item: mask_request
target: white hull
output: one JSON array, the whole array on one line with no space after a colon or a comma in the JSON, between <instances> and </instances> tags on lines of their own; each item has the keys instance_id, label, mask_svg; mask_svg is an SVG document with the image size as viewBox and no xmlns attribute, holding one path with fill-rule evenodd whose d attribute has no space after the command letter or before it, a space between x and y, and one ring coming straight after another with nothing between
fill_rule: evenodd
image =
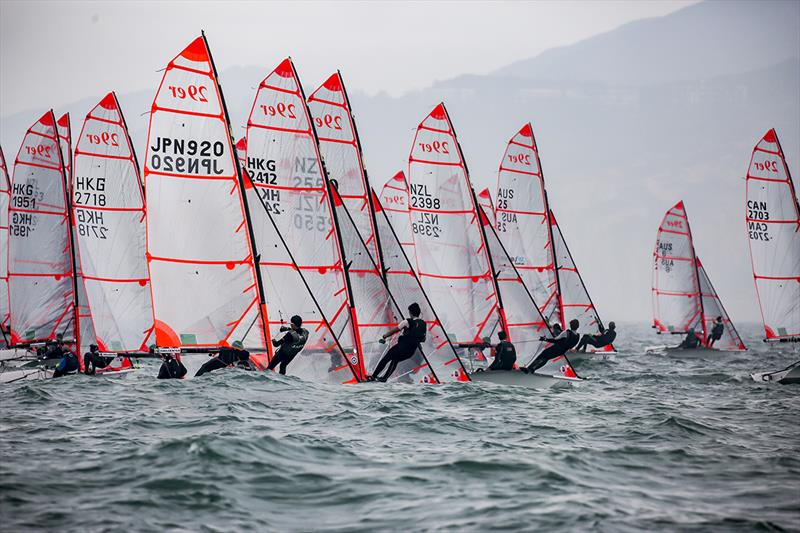
<instances>
[{"instance_id":1,"label":"white hull","mask_svg":"<svg viewBox=\"0 0 800 533\"><path fill-rule=\"evenodd\" d=\"M489 371L477 372L469 375L472 381L481 382L486 382L510 386L518 386L539 389L545 389L560 383L578 382L583 380L577 378L559 377L535 373L525 373L513 370L511 371Z\"/></svg>"},{"instance_id":2,"label":"white hull","mask_svg":"<svg viewBox=\"0 0 800 533\"><path fill-rule=\"evenodd\" d=\"M34 381L52 378L54 371L43 367L28 368L21 367L17 368L11 369L6 369L0 372L0 383L12 383L22 381Z\"/></svg>"},{"instance_id":3,"label":"white hull","mask_svg":"<svg viewBox=\"0 0 800 533\"><path fill-rule=\"evenodd\" d=\"M569 352L567 356L572 365L576 367L585 362L590 361L595 362L613 360L618 352L614 351L606 352L602 351L594 352L586 351L588 352Z\"/></svg>"},{"instance_id":4,"label":"white hull","mask_svg":"<svg viewBox=\"0 0 800 533\"><path fill-rule=\"evenodd\" d=\"M750 376L754 381L762 383L776 382L782 384L800 384L800 361L799 361L780 371L761 373L755 373Z\"/></svg>"}]
</instances>

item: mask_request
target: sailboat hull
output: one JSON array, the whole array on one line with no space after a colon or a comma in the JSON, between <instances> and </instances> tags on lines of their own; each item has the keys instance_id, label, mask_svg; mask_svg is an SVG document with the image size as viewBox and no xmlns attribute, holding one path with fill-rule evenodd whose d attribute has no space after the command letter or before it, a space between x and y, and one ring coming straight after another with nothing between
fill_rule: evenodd
<instances>
[{"instance_id":1,"label":"sailboat hull","mask_svg":"<svg viewBox=\"0 0 800 533\"><path fill-rule=\"evenodd\" d=\"M583 380L578 378L560 377L552 376L535 373L526 373L511 370L513 371L490 371L476 372L470 375L471 381L492 383L500 385L513 386L518 386L537 389L545 389L561 383L579 382Z\"/></svg>"},{"instance_id":2,"label":"sailboat hull","mask_svg":"<svg viewBox=\"0 0 800 533\"><path fill-rule=\"evenodd\" d=\"M782 384L800 384L800 360L792 365L783 370L775 372L759 373L755 373L750 376L755 382L763 383L776 382Z\"/></svg>"}]
</instances>

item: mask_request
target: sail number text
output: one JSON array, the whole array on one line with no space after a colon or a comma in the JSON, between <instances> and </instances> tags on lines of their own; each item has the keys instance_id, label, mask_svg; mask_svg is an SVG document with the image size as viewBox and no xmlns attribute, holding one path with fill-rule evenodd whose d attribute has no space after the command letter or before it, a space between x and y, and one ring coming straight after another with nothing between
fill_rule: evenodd
<instances>
[{"instance_id":1,"label":"sail number text","mask_svg":"<svg viewBox=\"0 0 800 533\"><path fill-rule=\"evenodd\" d=\"M768 206L766 201L761 201L747 200L747 207L748 232L750 240L758 240L766 242L770 241L769 229L768 224L759 221L770 221Z\"/></svg>"}]
</instances>

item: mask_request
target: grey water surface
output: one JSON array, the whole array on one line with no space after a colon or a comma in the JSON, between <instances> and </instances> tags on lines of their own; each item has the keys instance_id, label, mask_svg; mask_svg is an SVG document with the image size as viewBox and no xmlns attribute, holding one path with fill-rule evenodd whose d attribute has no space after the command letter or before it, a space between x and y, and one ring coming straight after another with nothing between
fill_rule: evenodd
<instances>
[{"instance_id":1,"label":"grey water surface","mask_svg":"<svg viewBox=\"0 0 800 533\"><path fill-rule=\"evenodd\" d=\"M584 383L540 392L475 383L438 386L368 384L349 386L317 385L273 374L226 370L186 381L156 381L156 362L144 362L139 372L115 378L76 376L54 380L13 384L0 388L0 530L145 531L274 531L591 530L769 531L800 530L800 385L754 384L748 373L782 368L800 357L796 348L760 343L760 325L741 328L750 351L688 360L643 353L646 346L679 339L655 335L644 325L622 324L618 331L620 353L615 360L584 365L578 372L591 379Z\"/></svg>"}]
</instances>

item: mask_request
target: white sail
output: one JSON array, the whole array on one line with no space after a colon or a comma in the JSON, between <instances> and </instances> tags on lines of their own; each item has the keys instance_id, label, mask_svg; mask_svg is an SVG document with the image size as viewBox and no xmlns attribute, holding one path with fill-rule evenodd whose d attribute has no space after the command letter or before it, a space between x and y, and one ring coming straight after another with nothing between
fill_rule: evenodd
<instances>
[{"instance_id":1,"label":"white sail","mask_svg":"<svg viewBox=\"0 0 800 533\"><path fill-rule=\"evenodd\" d=\"M489 221L493 227L496 227L496 215L494 206L489 189L485 188L477 194L478 204L483 210L484 214L488 217Z\"/></svg>"},{"instance_id":2,"label":"white sail","mask_svg":"<svg viewBox=\"0 0 800 533\"><path fill-rule=\"evenodd\" d=\"M710 333L717 318L721 318L724 327L722 337L712 345L714 348L727 351L737 351L746 350L745 346L729 316L725 310L720 299L715 290L698 256L697 261L697 266L701 292L704 321L704 331Z\"/></svg>"},{"instance_id":3,"label":"white sail","mask_svg":"<svg viewBox=\"0 0 800 533\"><path fill-rule=\"evenodd\" d=\"M497 330L500 319L497 297L487 252L469 178L452 125L443 104L439 104L419 125L413 143L409 160L410 208L415 247L417 254L417 271L426 293L437 305L437 310L449 337L454 343L475 342Z\"/></svg>"},{"instance_id":4,"label":"white sail","mask_svg":"<svg viewBox=\"0 0 800 533\"><path fill-rule=\"evenodd\" d=\"M8 268L10 313L11 343L16 344L55 339L60 333L66 339L75 339L75 318L73 272L66 184L55 118L52 111L48 111L26 133L15 162L9 216Z\"/></svg>"},{"instance_id":5,"label":"white sail","mask_svg":"<svg viewBox=\"0 0 800 533\"><path fill-rule=\"evenodd\" d=\"M8 328L9 322L8 266L7 257L9 233L8 221L9 219L9 206L11 195L11 185L4 155L2 148L0 146L0 251L3 255L0 255L0 328L4 331Z\"/></svg>"},{"instance_id":6,"label":"white sail","mask_svg":"<svg viewBox=\"0 0 800 533\"><path fill-rule=\"evenodd\" d=\"M659 227L653 257L652 295L653 302L654 326L658 332L683 333L691 328L701 335L703 328L702 310L693 243L688 220L682 200L667 211Z\"/></svg>"},{"instance_id":7,"label":"white sail","mask_svg":"<svg viewBox=\"0 0 800 533\"><path fill-rule=\"evenodd\" d=\"M215 70L205 38L201 35L168 63L152 107L144 171L147 211L147 253L155 321L156 343L160 346L225 346L249 336L258 340L245 343L263 346L265 342L259 302L259 290L242 196L240 175L234 155L229 123Z\"/></svg>"},{"instance_id":8,"label":"white sail","mask_svg":"<svg viewBox=\"0 0 800 533\"><path fill-rule=\"evenodd\" d=\"M380 197L380 202L402 246L405 253L412 265L416 266L416 258L409 205L410 201L408 184L404 173L401 169L383 186Z\"/></svg>"},{"instance_id":9,"label":"white sail","mask_svg":"<svg viewBox=\"0 0 800 533\"><path fill-rule=\"evenodd\" d=\"M800 209L791 176L776 132L771 128L754 148L747 176L746 220L754 278L761 310L766 340L775 340L800 338Z\"/></svg>"},{"instance_id":10,"label":"white sail","mask_svg":"<svg viewBox=\"0 0 800 533\"><path fill-rule=\"evenodd\" d=\"M380 267L381 263L372 213L369 200L369 185L363 161L359 139L349 100L340 72L335 72L308 97L308 106L319 141L319 150L329 179L335 184L375 263Z\"/></svg>"},{"instance_id":11,"label":"white sail","mask_svg":"<svg viewBox=\"0 0 800 533\"><path fill-rule=\"evenodd\" d=\"M358 378L363 359L353 324L353 311L338 239L333 222L331 207L316 140L302 89L292 63L287 58L262 81L258 89L247 126L247 172L254 186L247 196L252 216L266 303L266 312L271 336L277 336L280 326L288 324L291 315L300 314L310 333L306 348L289 367L288 372L310 380L346 382Z\"/></svg>"},{"instance_id":12,"label":"white sail","mask_svg":"<svg viewBox=\"0 0 800 533\"><path fill-rule=\"evenodd\" d=\"M117 98L113 92L108 94L87 114L76 145L72 191L73 209L80 262L96 335L96 343L102 351L125 352L147 351L153 339L153 314L150 283L147 269L144 196L137 160Z\"/></svg>"}]
</instances>

